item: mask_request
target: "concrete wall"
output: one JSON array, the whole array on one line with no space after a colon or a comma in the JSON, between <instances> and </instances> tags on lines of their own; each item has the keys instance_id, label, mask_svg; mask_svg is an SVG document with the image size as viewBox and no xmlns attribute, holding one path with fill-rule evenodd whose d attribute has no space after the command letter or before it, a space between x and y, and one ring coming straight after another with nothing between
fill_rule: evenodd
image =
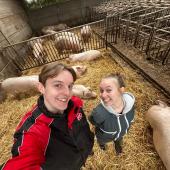
<instances>
[{"instance_id":1,"label":"concrete wall","mask_svg":"<svg viewBox=\"0 0 170 170\"><path fill-rule=\"evenodd\" d=\"M20 1L16 0L0 0L0 48L2 48L7 45L16 43L26 39L31 36L32 32L31 28L28 23L28 20L27 16L20 3ZM14 76L20 74L19 69L18 71L16 67L9 59L9 58L1 52L0 53L0 80L5 78L8 77Z\"/></svg>"},{"instance_id":2,"label":"concrete wall","mask_svg":"<svg viewBox=\"0 0 170 170\"><path fill-rule=\"evenodd\" d=\"M104 0L71 0L60 4L53 5L46 7L34 10L31 10L27 12L30 22L33 31L37 32L35 33L40 33L41 28L48 25L54 25L60 23L66 23L69 27L81 24L85 24L83 22L87 21L89 19L85 17L89 14L85 13L88 11L86 9L89 7L95 6L103 1Z\"/></svg>"}]
</instances>

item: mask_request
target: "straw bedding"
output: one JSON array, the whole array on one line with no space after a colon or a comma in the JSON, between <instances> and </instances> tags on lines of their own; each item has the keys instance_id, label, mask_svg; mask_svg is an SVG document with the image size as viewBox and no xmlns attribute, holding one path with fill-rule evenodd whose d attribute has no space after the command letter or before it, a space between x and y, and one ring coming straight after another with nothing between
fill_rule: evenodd
<instances>
[{"instance_id":1,"label":"straw bedding","mask_svg":"<svg viewBox=\"0 0 170 170\"><path fill-rule=\"evenodd\" d=\"M152 134L151 128L144 118L144 115L148 108L153 104L156 99L161 99L165 101L167 100L162 96L160 92L155 89L148 83L136 72L130 68L125 63L121 62L121 66L116 62L109 56L110 50L101 50L103 54L101 58L94 61L69 63L68 61L59 61L70 65L82 64L87 66L87 72L81 78L76 81L76 84L81 84L92 87L90 88L98 94L99 94L98 84L99 84L101 77L109 73L114 72L119 72L123 74L125 78L126 86L126 91L133 93L136 98L136 106L135 119L127 135L125 135L123 143L123 152L120 156L116 156L114 148L112 143L108 143L106 151L102 151L98 146L95 139L94 151L94 155L90 156L87 161L85 167L81 168L84 170L137 170L141 169L148 170L153 170L160 169L165 170L163 164L155 150L153 145ZM13 139L13 134L18 123L25 112L29 110L36 101L38 95L34 96L21 95L19 100L14 98L10 96L7 100L0 105L0 160L0 164L6 161L10 156L10 150L12 145ZM99 101L99 96L95 99L91 100L84 100L84 110L87 116L89 115L93 107L97 105ZM24 75L38 74L41 68L36 68L23 72ZM92 130L93 130L92 126L90 125Z\"/></svg>"}]
</instances>

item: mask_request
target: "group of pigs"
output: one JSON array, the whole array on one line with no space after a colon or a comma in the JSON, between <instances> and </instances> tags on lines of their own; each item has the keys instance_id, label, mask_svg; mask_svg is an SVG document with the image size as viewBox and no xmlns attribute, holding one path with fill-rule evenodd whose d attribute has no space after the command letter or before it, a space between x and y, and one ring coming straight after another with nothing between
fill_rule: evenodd
<instances>
[{"instance_id":1,"label":"group of pigs","mask_svg":"<svg viewBox=\"0 0 170 170\"><path fill-rule=\"evenodd\" d=\"M53 36L54 43L55 47L57 50L59 55L63 54L64 51L70 51L73 53L78 53L84 51L83 43L81 42L88 42L92 35L92 30L90 26L88 25L83 26L80 31L80 37L76 34L72 32L67 31L59 32L58 31L64 30L68 28L66 24L58 24L60 25L52 26L47 26L42 29L43 34L52 34ZM45 40L37 37L32 37L28 43L27 42L28 47L30 47L32 51L33 56L37 59L38 62L44 63L46 60L47 55L46 51L43 46Z\"/></svg>"}]
</instances>

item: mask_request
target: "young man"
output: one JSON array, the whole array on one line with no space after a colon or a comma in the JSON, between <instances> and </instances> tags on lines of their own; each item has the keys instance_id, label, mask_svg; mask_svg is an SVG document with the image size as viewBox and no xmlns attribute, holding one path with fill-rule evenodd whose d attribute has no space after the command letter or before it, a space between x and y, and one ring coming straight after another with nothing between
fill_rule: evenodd
<instances>
[{"instance_id":1,"label":"young man","mask_svg":"<svg viewBox=\"0 0 170 170\"><path fill-rule=\"evenodd\" d=\"M22 120L19 124L14 135L14 143L12 149L12 158L2 165L2 170L79 170L85 162L89 154L91 153L94 142L94 136L90 129L84 113L82 109L83 104L80 98L73 96L72 98L72 88L73 84L76 79L76 75L73 69L66 66L62 64L53 63L45 66L42 70L39 76L39 83L38 88L42 95L39 98L37 103L35 107L24 116Z\"/></svg>"}]
</instances>

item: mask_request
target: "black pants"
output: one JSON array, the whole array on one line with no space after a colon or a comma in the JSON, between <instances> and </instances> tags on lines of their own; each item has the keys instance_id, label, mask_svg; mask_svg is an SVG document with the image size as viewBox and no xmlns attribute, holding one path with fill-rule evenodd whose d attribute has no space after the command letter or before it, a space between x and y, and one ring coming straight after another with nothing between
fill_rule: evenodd
<instances>
[{"instance_id":1,"label":"black pants","mask_svg":"<svg viewBox=\"0 0 170 170\"><path fill-rule=\"evenodd\" d=\"M121 139L114 141L114 145L116 152L116 153L118 156L121 152L122 154L122 147L123 139L121 137Z\"/></svg>"}]
</instances>

